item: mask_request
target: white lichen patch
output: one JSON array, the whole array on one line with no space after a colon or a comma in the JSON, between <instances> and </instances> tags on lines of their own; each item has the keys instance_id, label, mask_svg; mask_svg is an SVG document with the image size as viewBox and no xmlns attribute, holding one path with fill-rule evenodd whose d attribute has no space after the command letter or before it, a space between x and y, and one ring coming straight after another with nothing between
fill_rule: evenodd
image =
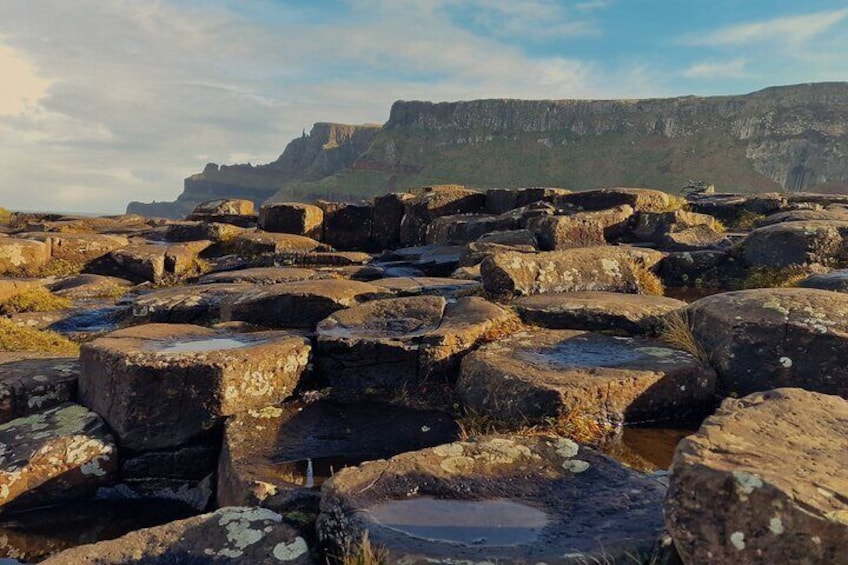
<instances>
[{"instance_id":1,"label":"white lichen patch","mask_svg":"<svg viewBox=\"0 0 848 565\"><path fill-rule=\"evenodd\" d=\"M456 456L454 457L448 457L442 460L440 467L446 472L450 474L456 475L469 473L473 471L475 463L475 459L470 457L462 456Z\"/></svg>"},{"instance_id":2,"label":"white lichen patch","mask_svg":"<svg viewBox=\"0 0 848 565\"><path fill-rule=\"evenodd\" d=\"M781 535L785 530L782 521L779 517L772 517L769 523L769 530L775 535Z\"/></svg>"},{"instance_id":3,"label":"white lichen patch","mask_svg":"<svg viewBox=\"0 0 848 565\"><path fill-rule=\"evenodd\" d=\"M732 533L730 537L730 542L736 549L740 551L744 550L746 546L744 533L738 531Z\"/></svg>"},{"instance_id":4,"label":"white lichen patch","mask_svg":"<svg viewBox=\"0 0 848 565\"><path fill-rule=\"evenodd\" d=\"M451 457L462 456L464 453L464 445L460 442L455 442L453 443L440 445L432 449L437 456L444 457Z\"/></svg>"},{"instance_id":5,"label":"white lichen patch","mask_svg":"<svg viewBox=\"0 0 848 565\"><path fill-rule=\"evenodd\" d=\"M481 451L475 458L480 459L490 464L510 464L521 458L528 458L532 456L531 450L526 446L519 444L512 440L501 438L496 438L480 444Z\"/></svg>"},{"instance_id":6,"label":"white lichen patch","mask_svg":"<svg viewBox=\"0 0 848 565\"><path fill-rule=\"evenodd\" d=\"M261 409L253 409L248 411L248 414L252 417L262 419L270 419L279 418L283 414L283 410L281 408L273 406L269 406Z\"/></svg>"},{"instance_id":7,"label":"white lichen patch","mask_svg":"<svg viewBox=\"0 0 848 565\"><path fill-rule=\"evenodd\" d=\"M793 362L791 358L784 356L779 358L779 363L782 367L786 368L790 368L793 366Z\"/></svg>"},{"instance_id":8,"label":"white lichen patch","mask_svg":"<svg viewBox=\"0 0 848 565\"><path fill-rule=\"evenodd\" d=\"M562 467L566 470L570 472L575 474L584 472L590 468L590 464L586 461L575 459L563 461Z\"/></svg>"},{"instance_id":9,"label":"white lichen patch","mask_svg":"<svg viewBox=\"0 0 848 565\"><path fill-rule=\"evenodd\" d=\"M579 451L579 447L577 443L570 439L566 438L559 438L556 443L556 453L560 456L566 459L569 459L577 455Z\"/></svg>"},{"instance_id":10,"label":"white lichen patch","mask_svg":"<svg viewBox=\"0 0 848 565\"><path fill-rule=\"evenodd\" d=\"M741 500L746 500L748 495L750 495L754 490L763 486L761 478L756 475L743 471L735 471L732 473L736 482L737 492Z\"/></svg>"},{"instance_id":11,"label":"white lichen patch","mask_svg":"<svg viewBox=\"0 0 848 565\"><path fill-rule=\"evenodd\" d=\"M270 522L279 524L282 520L280 515L270 510L259 508L228 508L217 511L218 524L224 528L226 535L226 547L215 552L217 555L234 559L242 556L246 548L259 542L266 536L264 529Z\"/></svg>"},{"instance_id":12,"label":"white lichen patch","mask_svg":"<svg viewBox=\"0 0 848 565\"><path fill-rule=\"evenodd\" d=\"M298 536L295 540L290 543L280 543L275 546L272 553L277 560L285 562L288 561L292 561L307 553L309 549L304 539Z\"/></svg>"}]
</instances>

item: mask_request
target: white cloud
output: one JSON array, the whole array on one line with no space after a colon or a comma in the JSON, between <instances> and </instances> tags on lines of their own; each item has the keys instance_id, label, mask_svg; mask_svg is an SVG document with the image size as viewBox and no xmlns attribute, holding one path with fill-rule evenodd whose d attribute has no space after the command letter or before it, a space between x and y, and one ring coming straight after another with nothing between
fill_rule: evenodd
<instances>
[{"instance_id":1,"label":"white cloud","mask_svg":"<svg viewBox=\"0 0 848 565\"><path fill-rule=\"evenodd\" d=\"M829 30L844 20L848 17L848 8L832 11L824 11L801 15L774 18L767 20L729 26L697 37L690 38L689 43L693 45L722 45L733 46L768 41L775 41L783 43L802 43Z\"/></svg>"},{"instance_id":2,"label":"white cloud","mask_svg":"<svg viewBox=\"0 0 848 565\"><path fill-rule=\"evenodd\" d=\"M746 76L746 69L747 61L743 58L724 61L704 61L694 64L681 73L686 77L694 79L710 79L731 77L732 78L737 78Z\"/></svg>"},{"instance_id":3,"label":"white cloud","mask_svg":"<svg viewBox=\"0 0 848 565\"><path fill-rule=\"evenodd\" d=\"M45 94L51 83L40 76L30 61L18 51L0 43L0 82L3 86L0 90L0 116L17 116L32 110L37 103Z\"/></svg>"}]
</instances>

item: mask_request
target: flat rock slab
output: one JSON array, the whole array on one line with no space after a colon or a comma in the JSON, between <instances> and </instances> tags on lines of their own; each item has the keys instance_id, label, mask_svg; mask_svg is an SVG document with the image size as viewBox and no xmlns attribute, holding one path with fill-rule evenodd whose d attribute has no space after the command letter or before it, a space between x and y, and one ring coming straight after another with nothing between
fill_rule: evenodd
<instances>
[{"instance_id":1,"label":"flat rock slab","mask_svg":"<svg viewBox=\"0 0 848 565\"><path fill-rule=\"evenodd\" d=\"M195 241L186 243L164 244L149 243L143 244L135 244L120 248L88 263L85 269L87 273L115 276L136 282L164 283L170 278L178 278L196 269L198 255L211 245L211 241Z\"/></svg>"},{"instance_id":2,"label":"flat rock slab","mask_svg":"<svg viewBox=\"0 0 848 565\"><path fill-rule=\"evenodd\" d=\"M116 446L106 426L98 415L77 404L65 403L58 406L0 425L0 507L20 508L46 505L93 494L99 486L109 483L114 477L118 464Z\"/></svg>"},{"instance_id":3,"label":"flat rock slab","mask_svg":"<svg viewBox=\"0 0 848 565\"><path fill-rule=\"evenodd\" d=\"M149 324L117 331L83 345L80 360L83 368L79 384L79 395L82 402L101 414L115 432L122 446L134 450L157 449L179 446L213 428L225 416L283 401L294 390L309 361L310 345L306 338L285 332L260 332L248 334L225 334L198 326L174 324Z\"/></svg>"},{"instance_id":4,"label":"flat rock slab","mask_svg":"<svg viewBox=\"0 0 848 565\"><path fill-rule=\"evenodd\" d=\"M804 221L786 222L760 228L753 230L741 244L744 261L750 266L780 268L796 265L817 264L828 265L844 258L846 242L848 235L848 221L820 221Z\"/></svg>"},{"instance_id":5,"label":"flat rock slab","mask_svg":"<svg viewBox=\"0 0 848 565\"><path fill-rule=\"evenodd\" d=\"M762 563L843 563L848 542L848 481L845 470L848 460L848 403L842 398L790 388L782 388L737 399L727 399L716 414L705 421L699 432L679 443L673 462L666 506L666 521L677 548L685 563L745 564Z\"/></svg>"},{"instance_id":6,"label":"flat rock slab","mask_svg":"<svg viewBox=\"0 0 848 565\"><path fill-rule=\"evenodd\" d=\"M305 406L287 405L257 410L235 416L227 421L218 472L218 503L223 506L259 505L281 511L309 500L317 511L318 487L334 473L345 467L357 465L363 461L387 458L400 453L437 445L455 440L459 435L459 427L453 419L440 412L418 410L367 403L344 406L325 401L318 401Z\"/></svg>"},{"instance_id":7,"label":"flat rock slab","mask_svg":"<svg viewBox=\"0 0 848 565\"><path fill-rule=\"evenodd\" d=\"M224 300L243 294L253 289L255 285L243 283L235 284L202 284L159 289L137 296L132 303L132 313L135 320L143 322L209 324L221 320L221 305Z\"/></svg>"},{"instance_id":8,"label":"flat rock slab","mask_svg":"<svg viewBox=\"0 0 848 565\"><path fill-rule=\"evenodd\" d=\"M9 237L5 238L0 238L0 273L7 273L16 271L25 268L33 268L41 266L45 264L49 258L49 250L47 245L42 242L18 238Z\"/></svg>"},{"instance_id":9,"label":"flat rock slab","mask_svg":"<svg viewBox=\"0 0 848 565\"><path fill-rule=\"evenodd\" d=\"M805 288L812 288L848 293L848 269L840 269L825 273L812 275L799 283L798 286Z\"/></svg>"},{"instance_id":10,"label":"flat rock slab","mask_svg":"<svg viewBox=\"0 0 848 565\"><path fill-rule=\"evenodd\" d=\"M43 562L47 565L125 565L130 563L159 564L175 564L179 563L275 565L286 563L305 565L315 563L305 540L291 527L284 524L280 515L267 509L257 508L232 507L152 528L138 530L116 539L78 547L64 551Z\"/></svg>"},{"instance_id":11,"label":"flat rock slab","mask_svg":"<svg viewBox=\"0 0 848 565\"><path fill-rule=\"evenodd\" d=\"M460 279L437 277L390 277L371 281L373 285L385 288L399 296L434 295L438 296L453 297L466 296L481 291L482 287L479 282Z\"/></svg>"},{"instance_id":12,"label":"flat rock slab","mask_svg":"<svg viewBox=\"0 0 848 565\"><path fill-rule=\"evenodd\" d=\"M332 396L347 401L359 401L370 398L401 402L407 394L416 400L427 395L423 388L427 384L446 384L452 381L462 355L484 340L487 334L506 331L515 324L514 314L481 298L471 297L449 302L443 297L421 296L374 301L333 314L318 325L318 370L323 381L333 387Z\"/></svg>"},{"instance_id":13,"label":"flat rock slab","mask_svg":"<svg viewBox=\"0 0 848 565\"><path fill-rule=\"evenodd\" d=\"M480 348L464 358L457 389L465 404L478 412L518 425L542 423L549 418L556 418L575 410L606 425L649 420L677 420L700 415L712 408L715 385L715 372L689 354L653 340L642 338L615 337L596 333L562 330L547 330L521 333Z\"/></svg>"},{"instance_id":14,"label":"flat rock slab","mask_svg":"<svg viewBox=\"0 0 848 565\"><path fill-rule=\"evenodd\" d=\"M661 502L665 489L659 482L624 467L605 456L564 439L485 437L474 443L459 442L399 455L389 460L368 463L341 471L324 484L317 532L329 554L339 554L348 545L355 545L366 530L373 545L384 548L387 563L531 563L574 564L626 561L626 555L649 555L662 527Z\"/></svg>"},{"instance_id":15,"label":"flat rock slab","mask_svg":"<svg viewBox=\"0 0 848 565\"><path fill-rule=\"evenodd\" d=\"M24 416L74 400L79 372L79 364L75 358L47 358L43 359L27 359L0 363L0 423L5 423Z\"/></svg>"},{"instance_id":16,"label":"flat rock slab","mask_svg":"<svg viewBox=\"0 0 848 565\"><path fill-rule=\"evenodd\" d=\"M224 303L222 307L222 318L226 321L243 321L266 327L301 328L314 329L317 323L337 310L353 306L368 300L385 297L390 294L386 289L364 282L344 280L310 280L273 285L249 291Z\"/></svg>"},{"instance_id":17,"label":"flat rock slab","mask_svg":"<svg viewBox=\"0 0 848 565\"><path fill-rule=\"evenodd\" d=\"M117 235L95 234L68 234L43 232L41 233L33 233L21 234L21 237L41 241L47 246L49 257L54 260L59 259L76 264L83 264L107 254L112 251L129 245L128 237Z\"/></svg>"},{"instance_id":18,"label":"flat rock slab","mask_svg":"<svg viewBox=\"0 0 848 565\"><path fill-rule=\"evenodd\" d=\"M823 290L802 288L774 288L722 293L700 299L687 307L689 323L694 336L707 353L719 376L719 386L725 395L733 393L742 395L784 386L790 386L848 397L848 295Z\"/></svg>"},{"instance_id":19,"label":"flat rock slab","mask_svg":"<svg viewBox=\"0 0 848 565\"><path fill-rule=\"evenodd\" d=\"M552 329L566 329L621 332L627 334L641 334L652 333L660 327L662 315L684 307L687 303L675 299L657 296L587 291L588 292L554 293L523 297L515 300L512 304L525 323Z\"/></svg>"},{"instance_id":20,"label":"flat rock slab","mask_svg":"<svg viewBox=\"0 0 848 565\"><path fill-rule=\"evenodd\" d=\"M133 286L132 282L122 278L92 274L81 274L64 277L48 286L49 290L57 295L73 299L85 300L103 297L113 297L123 291L127 291Z\"/></svg>"},{"instance_id":21,"label":"flat rock slab","mask_svg":"<svg viewBox=\"0 0 848 565\"><path fill-rule=\"evenodd\" d=\"M268 285L307 280L318 278L319 273L313 269L294 267L257 267L206 274L197 281L201 284L224 283L246 283Z\"/></svg>"},{"instance_id":22,"label":"flat rock slab","mask_svg":"<svg viewBox=\"0 0 848 565\"><path fill-rule=\"evenodd\" d=\"M488 292L497 295L526 295L557 292L592 291L606 291L637 293L646 291L642 274L654 267L663 257L662 253L650 250L626 247L598 246L540 253L522 253L512 252L498 253L484 259L481 265L481 274L484 287Z\"/></svg>"},{"instance_id":23,"label":"flat rock slab","mask_svg":"<svg viewBox=\"0 0 848 565\"><path fill-rule=\"evenodd\" d=\"M292 252L307 253L324 249L324 245L312 238L294 234L269 232L256 230L240 234L228 242L234 252L244 255L257 255L265 253L275 253Z\"/></svg>"}]
</instances>

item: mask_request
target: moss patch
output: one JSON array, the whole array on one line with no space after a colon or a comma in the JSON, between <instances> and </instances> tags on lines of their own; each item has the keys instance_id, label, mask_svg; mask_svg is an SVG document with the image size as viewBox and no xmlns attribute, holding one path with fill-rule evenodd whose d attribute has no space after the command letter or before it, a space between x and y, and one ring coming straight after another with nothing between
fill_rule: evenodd
<instances>
[{"instance_id":1,"label":"moss patch","mask_svg":"<svg viewBox=\"0 0 848 565\"><path fill-rule=\"evenodd\" d=\"M63 277L78 274L81 272L84 265L77 263L73 263L63 259L53 259L45 264L38 266L22 266L8 273L8 276L19 278L34 278Z\"/></svg>"},{"instance_id":2,"label":"moss patch","mask_svg":"<svg viewBox=\"0 0 848 565\"><path fill-rule=\"evenodd\" d=\"M0 351L15 352L49 353L74 356L79 354L79 345L54 332L37 330L29 327L21 326L6 318L0 318Z\"/></svg>"},{"instance_id":3,"label":"moss patch","mask_svg":"<svg viewBox=\"0 0 848 565\"><path fill-rule=\"evenodd\" d=\"M72 301L67 298L56 296L49 291L38 286L37 288L27 289L0 302L0 312L7 314L12 313L35 312L45 312L65 310L72 306Z\"/></svg>"},{"instance_id":4,"label":"moss patch","mask_svg":"<svg viewBox=\"0 0 848 565\"><path fill-rule=\"evenodd\" d=\"M812 273L800 266L791 266L789 267L763 267L751 269L748 274L739 284L740 289L794 287Z\"/></svg>"}]
</instances>

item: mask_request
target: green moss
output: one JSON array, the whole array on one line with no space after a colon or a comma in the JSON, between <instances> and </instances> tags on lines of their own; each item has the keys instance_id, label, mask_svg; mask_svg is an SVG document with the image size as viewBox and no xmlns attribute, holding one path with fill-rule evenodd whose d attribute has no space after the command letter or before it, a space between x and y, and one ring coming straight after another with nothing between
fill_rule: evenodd
<instances>
[{"instance_id":1,"label":"green moss","mask_svg":"<svg viewBox=\"0 0 848 565\"><path fill-rule=\"evenodd\" d=\"M32 328L19 325L7 318L0 318L0 351L11 352L51 353L65 355L77 355L79 351L79 345L54 332L37 330Z\"/></svg>"},{"instance_id":2,"label":"green moss","mask_svg":"<svg viewBox=\"0 0 848 565\"><path fill-rule=\"evenodd\" d=\"M9 272L7 276L22 278L32 278L63 277L78 274L82 271L83 265L79 263L73 263L63 259L53 259L43 265L37 266L33 266L25 265Z\"/></svg>"},{"instance_id":3,"label":"green moss","mask_svg":"<svg viewBox=\"0 0 848 565\"><path fill-rule=\"evenodd\" d=\"M746 277L739 284L740 289L772 288L797 286L798 283L810 275L810 272L800 266L791 266L787 267L762 267L751 269Z\"/></svg>"},{"instance_id":4,"label":"green moss","mask_svg":"<svg viewBox=\"0 0 848 565\"><path fill-rule=\"evenodd\" d=\"M0 310L6 313L41 312L59 311L67 309L72 306L72 301L67 298L56 296L49 291L40 287L27 289L0 302Z\"/></svg>"}]
</instances>

